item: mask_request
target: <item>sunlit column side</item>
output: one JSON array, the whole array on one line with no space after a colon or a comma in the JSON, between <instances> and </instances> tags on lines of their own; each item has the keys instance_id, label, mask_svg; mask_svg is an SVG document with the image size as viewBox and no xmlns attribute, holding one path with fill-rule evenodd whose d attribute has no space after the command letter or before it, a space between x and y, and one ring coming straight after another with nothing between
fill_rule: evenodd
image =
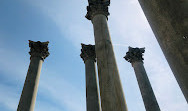
<instances>
[{"instance_id":1,"label":"sunlit column side","mask_svg":"<svg viewBox=\"0 0 188 111\"><path fill-rule=\"evenodd\" d=\"M141 93L144 103L146 111L160 111L160 109L156 99L150 83L148 78L143 64L143 60L144 60L142 56L143 56L142 52L143 53L145 52L145 48L135 48L129 47L129 51L127 52L125 58L124 56L125 60L126 60L132 64L132 66L134 69L136 76L139 86Z\"/></svg>"},{"instance_id":2,"label":"sunlit column side","mask_svg":"<svg viewBox=\"0 0 188 111\"><path fill-rule=\"evenodd\" d=\"M188 0L138 0L142 8L149 23L162 50L177 81L188 103Z\"/></svg>"},{"instance_id":3,"label":"sunlit column side","mask_svg":"<svg viewBox=\"0 0 188 111\"><path fill-rule=\"evenodd\" d=\"M37 93L39 82L40 74L42 66L42 64L45 58L49 56L48 47L48 43L50 42L43 42L37 41L39 42L30 41L29 39L29 44L30 50L29 54L31 55L30 59L30 63L26 78L22 92L19 103L17 110L18 111L34 111L35 104Z\"/></svg>"},{"instance_id":4,"label":"sunlit column side","mask_svg":"<svg viewBox=\"0 0 188 111\"><path fill-rule=\"evenodd\" d=\"M86 97L87 111L101 111L100 106L99 94L98 89L97 78L95 64L96 60L95 47L94 45L88 45L82 44L81 55L80 55L83 60L85 64L86 83Z\"/></svg>"},{"instance_id":5,"label":"sunlit column side","mask_svg":"<svg viewBox=\"0 0 188 111\"><path fill-rule=\"evenodd\" d=\"M97 59L98 71L99 80L100 92L101 99L102 111L127 111L126 101L125 100L123 91L116 62L112 44L108 27L107 20L107 16L109 15L108 8L109 4L110 6L110 0L88 0L89 4L89 6L87 6L87 12L88 10L86 17L87 19L92 21L94 30L95 44L96 55Z\"/></svg>"}]
</instances>

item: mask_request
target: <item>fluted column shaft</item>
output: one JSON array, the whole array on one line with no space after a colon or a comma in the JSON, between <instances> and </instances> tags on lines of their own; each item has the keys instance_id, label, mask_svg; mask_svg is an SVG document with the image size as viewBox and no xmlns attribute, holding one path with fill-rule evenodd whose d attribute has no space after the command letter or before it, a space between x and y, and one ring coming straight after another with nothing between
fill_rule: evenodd
<instances>
[{"instance_id":1,"label":"fluted column shaft","mask_svg":"<svg viewBox=\"0 0 188 111\"><path fill-rule=\"evenodd\" d=\"M144 53L144 48L138 49L140 48L133 48L129 47L129 52L126 54L125 59L130 62L131 62L132 66L134 69L136 76L139 86L141 93L144 103L146 111L160 111L160 109L156 99L153 91L149 80L147 76L147 74L144 67L143 62L142 53Z\"/></svg>"},{"instance_id":2,"label":"fluted column shaft","mask_svg":"<svg viewBox=\"0 0 188 111\"><path fill-rule=\"evenodd\" d=\"M82 44L82 50L81 50L82 52L80 56L82 57L80 58L83 58L85 65L86 84L86 97L87 111L101 111L100 106L99 94L98 89L97 78L95 64L96 60L94 59L96 58L95 51L95 46L91 45L86 45Z\"/></svg>"},{"instance_id":3,"label":"fluted column shaft","mask_svg":"<svg viewBox=\"0 0 188 111\"><path fill-rule=\"evenodd\" d=\"M40 75L41 70L43 61L49 54L48 52L44 52L42 56L40 55L42 50L46 50L44 48L47 48L47 46L43 48L41 49L40 45L42 45L42 44L41 42L36 42L30 41L31 52L30 50L31 58L30 63L26 78L22 92L19 103L17 110L18 111L34 111L36 98L37 94L38 87L39 83ZM44 43L43 44L47 44L48 44L48 42ZM36 51L37 50L39 51Z\"/></svg>"},{"instance_id":4,"label":"fluted column shaft","mask_svg":"<svg viewBox=\"0 0 188 111\"><path fill-rule=\"evenodd\" d=\"M86 18L87 18L92 21L94 30L95 42L95 48L97 60L98 71L99 81L100 91L101 101L102 111L127 111L126 103L124 97L124 95L122 87L120 80L119 74L116 62L112 44L108 28L107 19L108 14L109 16L108 10L109 0L103 0L105 1L100 0L92 1L89 0L89 5L87 8L88 12L86 16Z\"/></svg>"},{"instance_id":5,"label":"fluted column shaft","mask_svg":"<svg viewBox=\"0 0 188 111\"><path fill-rule=\"evenodd\" d=\"M144 12L149 23L162 50L177 81L188 103L188 50L188 31L187 33L188 27L188 0L138 0Z\"/></svg>"}]
</instances>

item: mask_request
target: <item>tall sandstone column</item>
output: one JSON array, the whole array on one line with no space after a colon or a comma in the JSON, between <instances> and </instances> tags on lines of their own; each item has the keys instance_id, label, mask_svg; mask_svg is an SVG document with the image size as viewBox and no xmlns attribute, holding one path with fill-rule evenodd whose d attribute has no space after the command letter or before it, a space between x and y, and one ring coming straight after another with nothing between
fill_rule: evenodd
<instances>
[{"instance_id":1,"label":"tall sandstone column","mask_svg":"<svg viewBox=\"0 0 188 111\"><path fill-rule=\"evenodd\" d=\"M167 60L182 91L188 103L188 50L188 0L137 0L139 1L142 8L151 27Z\"/></svg>"},{"instance_id":2,"label":"tall sandstone column","mask_svg":"<svg viewBox=\"0 0 188 111\"><path fill-rule=\"evenodd\" d=\"M146 111L160 111L160 109L156 99L150 83L146 73L145 69L143 65L143 58L142 56L145 51L145 48L133 48L129 47L129 51L127 52L125 58L124 56L125 60L126 60L131 63L134 69L136 76L139 86L141 93L144 103Z\"/></svg>"},{"instance_id":3,"label":"tall sandstone column","mask_svg":"<svg viewBox=\"0 0 188 111\"><path fill-rule=\"evenodd\" d=\"M40 74L42 66L42 64L44 60L48 55L49 57L48 47L48 43L50 42L37 42L29 41L30 52L28 53L31 55L30 59L30 63L26 78L22 92L21 96L17 110L18 111L34 111L35 104L37 93L39 82Z\"/></svg>"},{"instance_id":4,"label":"tall sandstone column","mask_svg":"<svg viewBox=\"0 0 188 111\"><path fill-rule=\"evenodd\" d=\"M93 45L88 45L82 44L81 55L80 55L83 60L85 64L86 81L86 99L87 107L87 111L101 111L100 107L100 103L98 89L97 78L95 65L96 59L95 50L95 46Z\"/></svg>"},{"instance_id":5,"label":"tall sandstone column","mask_svg":"<svg viewBox=\"0 0 188 111\"><path fill-rule=\"evenodd\" d=\"M111 40L107 23L107 16L109 15L108 8L110 1L108 0L88 0L89 2L89 6L87 6L87 13L86 18L92 21L94 30L95 42L95 48L97 60L98 70L99 81L100 91L101 101L102 111L127 111L126 103L124 97L124 95L122 87L120 80L119 74L116 62L112 44Z\"/></svg>"}]
</instances>

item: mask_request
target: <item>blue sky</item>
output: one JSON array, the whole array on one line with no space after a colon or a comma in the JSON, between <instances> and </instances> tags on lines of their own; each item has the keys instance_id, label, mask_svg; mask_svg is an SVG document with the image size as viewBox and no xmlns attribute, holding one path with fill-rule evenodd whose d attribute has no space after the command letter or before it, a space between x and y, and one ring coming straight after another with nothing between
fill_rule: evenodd
<instances>
[{"instance_id":1,"label":"blue sky","mask_svg":"<svg viewBox=\"0 0 188 111\"><path fill-rule=\"evenodd\" d=\"M85 18L87 2L87 0L8 0L1 0L0 3L0 79L0 111L15 111L17 107L23 86L30 60L29 59L30 55L28 54L29 50L28 40L39 41L50 41L49 46L50 55L43 64L36 103L35 111L86 111L85 84L85 69L84 64L80 56L81 43L90 44L94 44L94 37L92 23ZM146 47L146 51L144 55L144 65L160 107L162 111L187 111L188 107L186 102L180 89L156 40L146 19L137 0L112 0L109 8L110 14L108 22L117 62L120 74L122 85L124 90L125 96L129 111L145 111L144 105L141 96L133 69L130 63L126 62L123 58L128 50L128 46L137 47Z\"/></svg>"}]
</instances>

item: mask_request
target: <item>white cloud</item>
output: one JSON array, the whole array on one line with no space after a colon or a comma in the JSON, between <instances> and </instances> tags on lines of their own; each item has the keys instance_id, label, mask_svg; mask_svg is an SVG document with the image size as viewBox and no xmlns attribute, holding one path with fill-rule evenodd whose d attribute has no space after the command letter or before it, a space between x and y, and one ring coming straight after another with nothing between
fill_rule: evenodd
<instances>
[{"instance_id":1,"label":"white cloud","mask_svg":"<svg viewBox=\"0 0 188 111\"><path fill-rule=\"evenodd\" d=\"M40 81L39 90L39 95L37 96L44 95L54 102L54 103L67 109L66 111L84 111L85 109L85 90L83 90L74 86L71 82L64 79L58 74L56 72L52 72L46 69L42 69L45 70L41 73L44 73L46 76L43 75L43 77ZM38 110L41 111L43 110ZM40 108L40 105L39 106Z\"/></svg>"},{"instance_id":2,"label":"white cloud","mask_svg":"<svg viewBox=\"0 0 188 111\"><path fill-rule=\"evenodd\" d=\"M0 55L1 59L0 60L1 64L0 65L0 70L3 71L10 80L6 80L6 83L4 83L0 84L0 89L4 90L0 92L0 100L1 106L2 106L10 110L15 110L17 107L21 93L21 92L25 78L27 72L27 68L28 68L21 55L18 54L18 52L2 49ZM57 77L58 74L56 72L46 71L45 70L47 69L43 68L41 73L45 73L46 76L42 76L45 78L41 78L39 86L39 94L38 96L42 95L46 95L46 98L50 98L52 100L50 101L55 101L55 103L65 107L68 111L76 111L74 110L80 111L84 111L86 106L82 103L85 103L85 99L84 92L85 92L71 84L71 82L65 80L61 78L63 77ZM46 102L40 102L42 101L37 99L37 103L41 104L39 105L41 106L36 107L36 111L44 111L44 106L50 103ZM53 111L56 109L55 111L59 111L58 110L55 106L49 105L49 107L48 111ZM15 83L16 82L13 87L9 86L12 82L11 82L13 79ZM28 60L27 62L29 62L29 57ZM74 106L71 104L75 104Z\"/></svg>"},{"instance_id":3,"label":"white cloud","mask_svg":"<svg viewBox=\"0 0 188 111\"><path fill-rule=\"evenodd\" d=\"M76 48L80 48L80 43L94 43L94 39L92 26L89 22L85 17L86 13L86 9L87 1L83 2L75 0L63 1L62 0L46 1L43 0L39 2L39 1L28 0L30 1L28 3L38 8L53 21L54 21L59 28L63 35L66 35L61 37L63 37L67 39L73 43L73 46L74 44ZM89 25L91 26L88 26Z\"/></svg>"},{"instance_id":4,"label":"white cloud","mask_svg":"<svg viewBox=\"0 0 188 111\"><path fill-rule=\"evenodd\" d=\"M129 46L138 47L146 47L145 57L144 64L149 78L162 111L187 111L188 107L185 100L173 75L164 57L144 15L139 5L137 0L117 0L111 2L110 10L111 16L109 16L109 26L116 56L122 82L129 110L132 111L144 111L144 106L133 69L130 64L123 59ZM80 49L80 43L94 43L93 31L92 24L87 20L84 17L86 13L87 0L85 2L76 0L67 1L57 0L52 1L48 0L40 0L42 1L35 0L31 0L27 3L31 4L37 8L43 13L54 21L65 36L76 48ZM48 74L50 76L42 76L45 78L41 78L39 88L39 95L44 95L57 104L57 105L66 107L70 111L85 111L85 95L84 91L74 86L71 82L55 76ZM3 56L4 54L0 54L0 58L6 58L0 60L1 64L0 65L2 70L10 71L13 75L11 68L15 68L15 75L19 75L21 73L25 74L25 70L20 72L21 67L24 66L19 57L16 63L11 64L12 59L11 56ZM11 110L16 108L15 102L18 97L11 93L6 94L4 93L2 97L3 98L1 102L7 107L10 107ZM58 111L59 109L49 105L50 109L46 109L44 106L50 104L43 101L39 100L36 102L41 105L36 107L37 111L51 110L52 111L54 110ZM5 53L8 55L14 55L9 52L5 52L5 50L1 48L0 53ZM56 72L52 72L48 70L44 73L51 73L57 75ZM3 103L4 97L8 97L9 99ZM7 106L10 100L12 105ZM0 86L3 88L7 88L4 86ZM15 53L12 50L11 53Z\"/></svg>"},{"instance_id":5,"label":"white cloud","mask_svg":"<svg viewBox=\"0 0 188 111\"><path fill-rule=\"evenodd\" d=\"M138 107L143 107L143 103L139 105L141 97L137 98L134 98L140 96L138 86L135 77L128 80L129 76L133 77L133 68L127 68L131 66L129 65L125 66L125 62L124 64L122 61L126 62L122 58L126 52L121 51L123 50L126 51L128 46L139 47L146 47L146 53L144 57L145 59L145 66L152 85L154 90L156 94L157 99L162 110L166 110L175 111L181 106L182 107L182 111L187 109L184 104L186 103L180 90L173 76L157 42L141 9L137 0L117 0L111 2L110 10L111 16L109 16L109 26L113 43L114 43L114 49L116 53L117 62L119 67L121 79L123 84L124 89L126 93L124 94L129 97L129 96L133 99L139 104ZM83 9L83 4L79 3L79 1L76 1L74 6L76 7L80 6L80 14L83 18L76 19L70 18L73 16L64 16L71 13L75 13L75 11L69 11L65 12L65 7L62 7L64 4L56 6L57 10L51 7L46 7L43 3L41 7L43 11L45 10L47 15L49 15L58 25L62 31L66 33L69 40L78 48L78 44L82 42L87 43L93 43L94 39L90 39L93 37L93 33L92 24L87 21L84 17L85 8ZM141 109L136 109L130 104L132 100L127 99L128 106L131 111L136 111ZM63 21L64 18L69 18L76 21L73 22ZM178 98L179 102L174 99L168 99L171 98L176 98L177 94L181 96ZM133 84L134 87L128 87L132 86L123 81L128 81ZM137 92L133 93L130 93L126 90L132 90ZM162 92L168 91L172 94L167 94ZM59 2L55 1L60 4L64 2ZM178 105L174 105L175 101ZM175 93L174 90L179 90ZM86 7L86 3L84 3L85 7ZM132 75L127 75L131 73ZM175 83L177 85L174 87ZM168 100L163 100L166 98ZM136 96L132 94L138 95ZM58 7L61 6L61 8Z\"/></svg>"},{"instance_id":6,"label":"white cloud","mask_svg":"<svg viewBox=\"0 0 188 111\"><path fill-rule=\"evenodd\" d=\"M10 87L7 85L0 84L0 90L1 88L0 95L0 99L1 97L0 102L0 106L4 106L6 109L14 111L12 110L15 110L17 107L17 103L18 103L17 99L19 95L16 93L15 94L16 91L14 87Z\"/></svg>"},{"instance_id":7,"label":"white cloud","mask_svg":"<svg viewBox=\"0 0 188 111\"><path fill-rule=\"evenodd\" d=\"M15 110L17 107L21 93L21 92L26 75L29 63L29 53L25 58L18 52L10 50L7 48L1 48L0 53L0 58L1 56L0 63L0 71L5 73L1 74L1 76L6 76L4 77L9 79L1 81L0 88L3 91L0 91L0 100L1 106L10 110ZM44 94L46 97L44 98L50 98L51 101L55 101L55 103L65 107L68 111L76 111L74 110L80 111L84 111L85 109L85 104L84 106L85 100L85 91L75 87L75 86L71 84L71 81L67 81L63 79L61 78L63 77L57 77L58 74L56 72L46 71L45 70L47 69L43 68L41 73L45 73L45 74L44 78L41 78L39 86L39 93L38 97ZM46 105L50 103L46 102L37 99L36 110L37 111L44 111ZM48 111L58 111L58 107L57 109L56 106L48 105ZM37 106L39 102L40 106ZM74 106L71 104L75 104Z\"/></svg>"}]
</instances>

